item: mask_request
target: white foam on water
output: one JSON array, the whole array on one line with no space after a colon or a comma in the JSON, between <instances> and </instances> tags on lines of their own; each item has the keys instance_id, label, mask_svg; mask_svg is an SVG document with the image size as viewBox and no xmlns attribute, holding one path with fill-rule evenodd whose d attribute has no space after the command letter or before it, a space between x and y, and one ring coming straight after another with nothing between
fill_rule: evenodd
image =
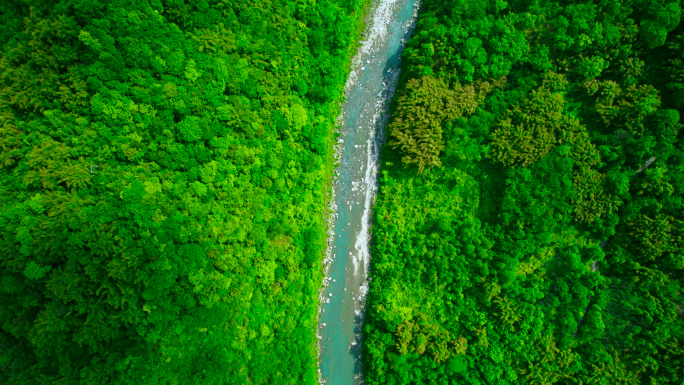
<instances>
[{"instance_id":1,"label":"white foam on water","mask_svg":"<svg viewBox=\"0 0 684 385\"><path fill-rule=\"evenodd\" d=\"M363 261L364 268L364 272L368 272L370 260L369 243L369 233L371 214L371 200L377 190L377 180L376 175L378 155L374 150L377 146L375 138L375 124L372 124L367 141L365 176L362 180L365 186L364 207L361 224L362 226L360 234L356 237L355 248L357 250L359 259ZM358 274L359 266L358 261L355 257L354 264L354 275ZM376 121L377 116L373 116L373 122Z\"/></svg>"},{"instance_id":2,"label":"white foam on water","mask_svg":"<svg viewBox=\"0 0 684 385\"><path fill-rule=\"evenodd\" d=\"M369 285L367 281L366 281L361 285L360 290L361 296L365 297L367 294L369 290Z\"/></svg>"}]
</instances>

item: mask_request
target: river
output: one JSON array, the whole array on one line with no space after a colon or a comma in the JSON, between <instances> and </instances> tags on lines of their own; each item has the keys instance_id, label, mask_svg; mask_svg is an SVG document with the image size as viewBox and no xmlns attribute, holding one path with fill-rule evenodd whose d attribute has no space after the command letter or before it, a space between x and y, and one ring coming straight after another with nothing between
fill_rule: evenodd
<instances>
[{"instance_id":1,"label":"river","mask_svg":"<svg viewBox=\"0 0 684 385\"><path fill-rule=\"evenodd\" d=\"M345 99L338 122L340 136L336 148L338 160L331 204L335 214L328 226L328 248L325 262L326 274L320 293L319 323L318 328L320 382L332 385L362 384L361 361L361 332L367 292L370 257L369 248L369 231L371 224L371 211L377 185L379 147L383 139L383 129L387 123L387 107L393 96L399 73L400 55L413 30L420 0L375 0L366 22L365 38L352 62L352 66L345 88Z\"/></svg>"}]
</instances>

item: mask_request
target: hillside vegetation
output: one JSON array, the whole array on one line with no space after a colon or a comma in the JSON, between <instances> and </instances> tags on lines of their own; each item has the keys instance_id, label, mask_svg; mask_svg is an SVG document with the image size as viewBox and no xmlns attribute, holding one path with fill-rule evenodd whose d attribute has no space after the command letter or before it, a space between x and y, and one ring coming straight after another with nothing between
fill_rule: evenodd
<instances>
[{"instance_id":1,"label":"hillside vegetation","mask_svg":"<svg viewBox=\"0 0 684 385\"><path fill-rule=\"evenodd\" d=\"M152 0L148 1L4 0L0 12L0 256L0 384L315 384L318 376L316 342L317 294L322 278L326 210L334 161L334 125L351 59L369 1L345 0L244 1L240 0Z\"/></svg>"},{"instance_id":2,"label":"hillside vegetation","mask_svg":"<svg viewBox=\"0 0 684 385\"><path fill-rule=\"evenodd\" d=\"M527 1L456 1L422 0L418 25L403 54L403 69L383 152L382 174L374 215L371 282L364 348L367 384L681 384L684 379L684 273L684 146L681 117L684 112L684 27L680 21L682 6L679 1L610 0L549 2Z\"/></svg>"}]
</instances>

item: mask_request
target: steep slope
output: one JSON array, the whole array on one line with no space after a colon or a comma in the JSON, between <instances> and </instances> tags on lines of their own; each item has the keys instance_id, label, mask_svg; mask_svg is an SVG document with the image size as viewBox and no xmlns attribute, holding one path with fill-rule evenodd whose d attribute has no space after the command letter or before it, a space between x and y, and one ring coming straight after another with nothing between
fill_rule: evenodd
<instances>
[{"instance_id":1,"label":"steep slope","mask_svg":"<svg viewBox=\"0 0 684 385\"><path fill-rule=\"evenodd\" d=\"M680 1L514 2L495 1L451 2L424 0L416 30L405 51L402 74L394 104L387 145L381 151L383 168L374 215L371 282L364 350L368 384L526 384L581 383L592 384L641 383L678 384L684 379L684 331L682 287L684 283L684 154L680 117L684 111L681 6ZM604 251L599 244L610 236Z\"/></svg>"},{"instance_id":2,"label":"steep slope","mask_svg":"<svg viewBox=\"0 0 684 385\"><path fill-rule=\"evenodd\" d=\"M74 1L3 1L0 65L0 341L0 384L312 384L316 382L316 298L323 274L326 208L334 163L333 130L351 58L361 31L365 1L356 1Z\"/></svg>"}]
</instances>

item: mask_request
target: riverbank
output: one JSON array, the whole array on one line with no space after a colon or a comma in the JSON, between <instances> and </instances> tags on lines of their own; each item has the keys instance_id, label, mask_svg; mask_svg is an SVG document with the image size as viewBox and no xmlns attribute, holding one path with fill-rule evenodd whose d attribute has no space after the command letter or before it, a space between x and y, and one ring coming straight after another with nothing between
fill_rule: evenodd
<instances>
[{"instance_id":1,"label":"riverbank","mask_svg":"<svg viewBox=\"0 0 684 385\"><path fill-rule=\"evenodd\" d=\"M339 117L336 122L335 131L330 134L331 139L329 148L326 173L331 176L325 190L330 192L325 221L326 225L327 245L324 258L321 262L321 285L318 292L316 331L316 336L317 382L322 383L320 366L321 352L320 342L322 338L320 335L320 317L323 311L322 307L326 300L324 296L324 290L330 283L329 273L332 260L332 243L335 233L334 228L334 224L337 218L337 207L335 203L336 191L335 183L339 161L342 150L337 139L339 135L340 122ZM354 35L355 42L349 52L349 56L358 51L362 44L360 38L366 30L372 15L373 0L367 0L359 14L357 21L363 20L363 22L358 22ZM338 112L342 110L343 103L348 93L348 83L346 83L344 90L344 97L338 101ZM353 64L358 53L349 60L349 67L353 69Z\"/></svg>"}]
</instances>

